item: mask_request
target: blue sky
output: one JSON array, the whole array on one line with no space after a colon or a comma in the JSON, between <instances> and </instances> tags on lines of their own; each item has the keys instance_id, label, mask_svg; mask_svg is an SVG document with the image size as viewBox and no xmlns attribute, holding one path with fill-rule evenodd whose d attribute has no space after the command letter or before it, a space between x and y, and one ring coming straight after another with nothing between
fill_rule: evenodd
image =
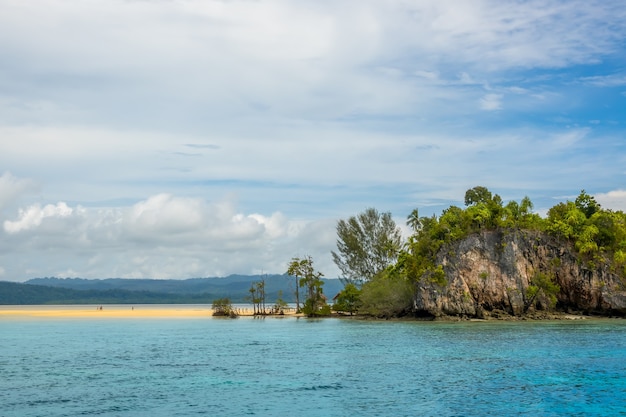
<instances>
[{"instance_id":1,"label":"blue sky","mask_svg":"<svg viewBox=\"0 0 626 417\"><path fill-rule=\"evenodd\" d=\"M391 212L400 226L414 207L423 215L438 214L451 204L462 205L465 190L481 184L507 200L530 197L540 215L557 202L574 198L583 188L608 208L626 211L626 9L621 1L267 1L22 1L2 0L0 6L0 280L18 281L43 276L182 278L285 271L291 257L310 255L326 277L337 276L329 252L335 248L335 222L371 207Z\"/></svg>"}]
</instances>

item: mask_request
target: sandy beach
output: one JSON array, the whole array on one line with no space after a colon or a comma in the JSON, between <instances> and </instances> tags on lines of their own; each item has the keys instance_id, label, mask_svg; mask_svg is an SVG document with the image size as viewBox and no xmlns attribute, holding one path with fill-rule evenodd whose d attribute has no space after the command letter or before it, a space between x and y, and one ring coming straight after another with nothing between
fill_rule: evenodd
<instances>
[{"instance_id":1,"label":"sandy beach","mask_svg":"<svg viewBox=\"0 0 626 417\"><path fill-rule=\"evenodd\" d=\"M27 306L0 306L0 320L14 318L99 318L105 319L110 318L156 318L160 319L203 318L211 318L213 312L210 305L140 305L136 306L128 305L82 305L62 306L31 305ZM234 307L240 316L253 316L253 311L251 307ZM292 312L286 312L285 315L296 315Z\"/></svg>"}]
</instances>

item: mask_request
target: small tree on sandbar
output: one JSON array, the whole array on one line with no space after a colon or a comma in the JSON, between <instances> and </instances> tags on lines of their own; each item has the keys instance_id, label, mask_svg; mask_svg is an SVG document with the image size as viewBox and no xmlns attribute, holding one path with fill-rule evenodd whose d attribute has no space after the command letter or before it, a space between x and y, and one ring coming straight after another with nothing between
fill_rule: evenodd
<instances>
[{"instance_id":1,"label":"small tree on sandbar","mask_svg":"<svg viewBox=\"0 0 626 417\"><path fill-rule=\"evenodd\" d=\"M219 298L221 299L214 300L212 306L213 312L213 316L222 317L229 317L233 318L237 317L237 315L229 299L230 298Z\"/></svg>"},{"instance_id":2,"label":"small tree on sandbar","mask_svg":"<svg viewBox=\"0 0 626 417\"><path fill-rule=\"evenodd\" d=\"M324 283L320 278L324 275L320 272L314 270L312 258L309 256L303 259L297 258L293 258L292 263L290 264L288 273L301 278L298 281L298 287L302 287L306 289L307 298L301 311L310 317L326 315L330 315L330 307L326 304L326 300L322 288Z\"/></svg>"}]
</instances>

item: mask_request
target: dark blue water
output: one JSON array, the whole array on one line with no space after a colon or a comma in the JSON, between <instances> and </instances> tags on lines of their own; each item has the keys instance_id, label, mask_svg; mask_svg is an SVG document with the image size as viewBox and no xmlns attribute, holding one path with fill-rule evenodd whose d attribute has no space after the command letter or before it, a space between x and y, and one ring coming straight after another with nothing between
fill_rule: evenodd
<instances>
[{"instance_id":1,"label":"dark blue water","mask_svg":"<svg viewBox=\"0 0 626 417\"><path fill-rule=\"evenodd\" d=\"M0 322L0 416L181 416L204 415L227 416L548 416L626 416L626 321L620 320L561 322L505 323L458 323L380 322L335 319L315 320L288 318L188 319L175 320L139 319L77 319L13 320Z\"/></svg>"}]
</instances>

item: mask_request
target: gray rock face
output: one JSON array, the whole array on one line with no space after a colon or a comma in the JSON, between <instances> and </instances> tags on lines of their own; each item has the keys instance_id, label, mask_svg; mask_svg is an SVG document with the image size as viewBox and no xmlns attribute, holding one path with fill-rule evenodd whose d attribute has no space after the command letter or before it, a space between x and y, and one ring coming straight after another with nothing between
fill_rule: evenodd
<instances>
[{"instance_id":1,"label":"gray rock face","mask_svg":"<svg viewBox=\"0 0 626 417\"><path fill-rule=\"evenodd\" d=\"M561 287L557 297L558 309L598 314L613 314L626 315L626 278L611 270L610 265L596 261L595 265L581 261L571 248L543 233L531 231L509 231L499 230L474 234L441 250L436 263L443 265L447 284L443 287L424 279L418 283L414 305L417 312L438 316L444 315L482 317L486 312L502 310L515 315L523 314L529 306L528 286L537 273L548 274ZM539 296L531 308L548 308L548 298Z\"/></svg>"}]
</instances>

